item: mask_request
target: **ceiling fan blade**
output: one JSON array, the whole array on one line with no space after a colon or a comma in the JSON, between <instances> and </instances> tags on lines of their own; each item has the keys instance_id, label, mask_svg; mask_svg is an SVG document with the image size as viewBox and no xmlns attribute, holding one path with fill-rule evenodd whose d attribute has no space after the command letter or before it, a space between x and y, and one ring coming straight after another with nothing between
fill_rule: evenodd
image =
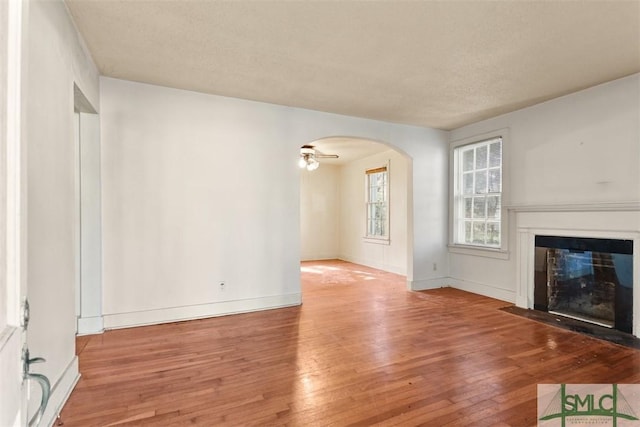
<instances>
[{"instance_id":1,"label":"ceiling fan blade","mask_svg":"<svg viewBox=\"0 0 640 427\"><path fill-rule=\"evenodd\" d=\"M303 145L300 150L301 157L302 156L312 156L316 158L339 158L339 156L335 154L325 154L316 149L315 148L314 146L310 145Z\"/></svg>"}]
</instances>

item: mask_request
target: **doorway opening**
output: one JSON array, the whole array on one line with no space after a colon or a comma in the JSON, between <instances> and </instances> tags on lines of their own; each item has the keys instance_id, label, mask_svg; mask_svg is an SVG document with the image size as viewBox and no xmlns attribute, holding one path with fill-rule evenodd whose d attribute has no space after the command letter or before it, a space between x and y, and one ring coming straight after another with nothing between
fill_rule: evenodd
<instances>
[{"instance_id":1,"label":"doorway opening","mask_svg":"<svg viewBox=\"0 0 640 427\"><path fill-rule=\"evenodd\" d=\"M385 143L353 137L328 137L304 144L313 147L322 153L335 154L339 158L318 158L319 167L311 169L301 167L300 178L300 213L301 261L339 260L387 272L406 276L413 255L410 236L412 226L410 222L412 205L412 159Z\"/></svg>"},{"instance_id":2,"label":"doorway opening","mask_svg":"<svg viewBox=\"0 0 640 427\"><path fill-rule=\"evenodd\" d=\"M99 117L96 111L78 87L74 84L74 137L75 167L75 225L76 268L75 279L76 334L81 335L99 333L103 331L102 312L102 250L101 221L101 184L100 161L100 138Z\"/></svg>"}]
</instances>

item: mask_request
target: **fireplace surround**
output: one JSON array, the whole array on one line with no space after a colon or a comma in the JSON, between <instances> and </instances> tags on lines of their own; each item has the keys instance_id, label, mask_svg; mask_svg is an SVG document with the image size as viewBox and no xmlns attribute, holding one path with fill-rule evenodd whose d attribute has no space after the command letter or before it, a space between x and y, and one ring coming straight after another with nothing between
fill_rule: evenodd
<instances>
[{"instance_id":1,"label":"fireplace surround","mask_svg":"<svg viewBox=\"0 0 640 427\"><path fill-rule=\"evenodd\" d=\"M550 311L592 322L630 333L636 337L640 336L640 203L610 205L554 206L521 206L513 208L511 218L515 220L516 238L515 256L517 279L515 301L517 307ZM592 247L562 248L563 243L580 241L596 243L600 240L613 241L624 241L625 250L600 250ZM604 318L589 319L589 313L571 313L571 303L579 304L581 299L589 299L599 312L597 318L604 313ZM606 311L615 311L616 301L618 306L626 305L631 319L625 322ZM554 279L566 288L549 290L548 282L554 282ZM536 291L536 282L547 285L547 296L543 295L543 290ZM622 257L623 267L611 267L613 262L620 263ZM549 293L555 298L549 309ZM615 256L600 256L599 253L615 253ZM565 263L569 271L558 271L557 267L565 267ZM614 303L602 304L608 297ZM546 268L553 262L551 274ZM569 296L564 292L570 285ZM549 242L546 238L559 239ZM629 252L630 248L633 254L615 252ZM613 294L618 289L618 295Z\"/></svg>"}]
</instances>

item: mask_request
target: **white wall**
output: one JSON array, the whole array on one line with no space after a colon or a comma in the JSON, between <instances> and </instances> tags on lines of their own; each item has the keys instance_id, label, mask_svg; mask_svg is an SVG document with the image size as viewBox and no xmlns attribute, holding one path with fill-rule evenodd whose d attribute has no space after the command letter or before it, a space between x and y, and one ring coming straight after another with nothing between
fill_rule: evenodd
<instances>
[{"instance_id":1,"label":"white wall","mask_svg":"<svg viewBox=\"0 0 640 427\"><path fill-rule=\"evenodd\" d=\"M301 260L336 259L339 255L339 214L340 210L339 197L340 188L339 181L340 166L322 163L320 167L314 171L308 171L304 168L300 172L300 196Z\"/></svg>"},{"instance_id":2,"label":"white wall","mask_svg":"<svg viewBox=\"0 0 640 427\"><path fill-rule=\"evenodd\" d=\"M31 1L29 5L28 34L28 87L26 127L28 176L27 181L27 269L28 295L31 305L31 320L28 333L28 343L33 357L40 356L47 359L47 363L34 365L32 371L46 374L53 384L53 396L43 424L51 421L77 376L77 360L75 356L75 309L74 286L77 270L75 264L76 256L75 167L73 108L74 110L74 82L79 86L93 105L98 106L98 73L77 32L62 1Z\"/></svg>"},{"instance_id":3,"label":"white wall","mask_svg":"<svg viewBox=\"0 0 640 427\"><path fill-rule=\"evenodd\" d=\"M286 127L282 119L283 108L250 102L103 78L101 86L101 120L103 156L104 314L107 328L288 305L299 303L299 170L294 156L287 150ZM223 291L219 286L221 280L226 283Z\"/></svg>"},{"instance_id":4,"label":"white wall","mask_svg":"<svg viewBox=\"0 0 640 427\"><path fill-rule=\"evenodd\" d=\"M407 224L408 191L407 187L408 177L408 160L401 154L393 150L389 150L343 165L340 170L340 231L339 235L340 243L340 258L349 261L400 274L406 274L407 268L407 237L408 233ZM389 173L390 239L388 243L365 241L364 237L366 233L365 200L365 171L371 169L389 164Z\"/></svg>"},{"instance_id":5,"label":"white wall","mask_svg":"<svg viewBox=\"0 0 640 427\"><path fill-rule=\"evenodd\" d=\"M78 154L80 166L79 171L80 239L80 279L78 320L77 330L79 334L89 334L98 333L103 330L102 313L102 261L101 186L100 161L100 138L99 115L81 112L79 116L79 127Z\"/></svg>"},{"instance_id":6,"label":"white wall","mask_svg":"<svg viewBox=\"0 0 640 427\"><path fill-rule=\"evenodd\" d=\"M640 201L640 75L636 74L521 110L460 128L451 132L451 142L503 128L509 128L509 157L505 168L509 168L511 193L506 204L510 206L509 251L507 260L455 253L450 253L450 275L455 286L513 301L515 297L516 275L516 212L531 210L546 212L573 210L583 212L594 212L604 225L613 218L607 211L631 210L637 213Z\"/></svg>"},{"instance_id":7,"label":"white wall","mask_svg":"<svg viewBox=\"0 0 640 427\"><path fill-rule=\"evenodd\" d=\"M295 304L300 302L299 264L300 256L300 181L297 163L299 146L329 136L351 136L391 143L411 156L420 168L437 177L435 185L429 180L413 181L418 200L415 215L441 225L446 222L446 173L447 133L431 130L196 93L101 77L101 123L103 202L104 275L103 279L105 327L117 327ZM430 279L420 268L423 259L434 260L447 258L441 228L416 235L415 268L407 273L409 281ZM426 200L438 206L436 217L425 211ZM220 292L218 283L226 280L225 290Z\"/></svg>"}]
</instances>

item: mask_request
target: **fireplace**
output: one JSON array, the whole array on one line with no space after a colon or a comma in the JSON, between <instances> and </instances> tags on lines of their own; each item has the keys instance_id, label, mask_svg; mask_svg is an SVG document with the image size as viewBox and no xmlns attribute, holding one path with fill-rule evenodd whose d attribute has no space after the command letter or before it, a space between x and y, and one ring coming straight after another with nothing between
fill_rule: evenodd
<instances>
[{"instance_id":1,"label":"fireplace","mask_svg":"<svg viewBox=\"0 0 640 427\"><path fill-rule=\"evenodd\" d=\"M535 235L533 308L619 330L625 332L632 333L633 325L633 240Z\"/></svg>"}]
</instances>

